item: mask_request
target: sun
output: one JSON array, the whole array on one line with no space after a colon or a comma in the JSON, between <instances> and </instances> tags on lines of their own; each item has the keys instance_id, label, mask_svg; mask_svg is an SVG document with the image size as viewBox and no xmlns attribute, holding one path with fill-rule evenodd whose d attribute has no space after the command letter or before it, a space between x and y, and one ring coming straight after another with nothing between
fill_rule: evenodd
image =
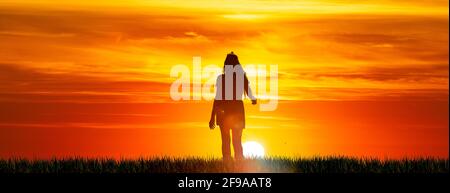
<instances>
[{"instance_id":1,"label":"sun","mask_svg":"<svg viewBox=\"0 0 450 193\"><path fill-rule=\"evenodd\" d=\"M264 157L265 153L264 147L259 143L254 141L248 141L243 144L243 151L244 157L249 158L260 158Z\"/></svg>"}]
</instances>

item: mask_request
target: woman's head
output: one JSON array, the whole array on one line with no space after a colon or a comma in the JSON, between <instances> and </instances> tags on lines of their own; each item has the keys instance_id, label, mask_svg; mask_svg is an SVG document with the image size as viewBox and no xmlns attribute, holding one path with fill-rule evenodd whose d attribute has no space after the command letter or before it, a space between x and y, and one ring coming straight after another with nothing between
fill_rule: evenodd
<instances>
[{"instance_id":1,"label":"woman's head","mask_svg":"<svg viewBox=\"0 0 450 193\"><path fill-rule=\"evenodd\" d=\"M233 65L231 66L239 65L240 63L238 59L238 56L236 55L232 52L228 54L227 54L224 64L225 65Z\"/></svg>"}]
</instances>

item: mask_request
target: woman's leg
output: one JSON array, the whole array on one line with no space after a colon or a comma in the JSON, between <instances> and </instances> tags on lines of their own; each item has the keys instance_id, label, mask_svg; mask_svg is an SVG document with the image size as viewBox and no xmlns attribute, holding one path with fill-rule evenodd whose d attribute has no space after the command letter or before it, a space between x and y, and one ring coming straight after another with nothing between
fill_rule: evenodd
<instances>
[{"instance_id":1,"label":"woman's leg","mask_svg":"<svg viewBox=\"0 0 450 193\"><path fill-rule=\"evenodd\" d=\"M221 132L222 146L222 151L223 159L226 160L231 160L231 155L230 138L230 129L225 128L221 127L220 128Z\"/></svg>"},{"instance_id":2,"label":"woman's leg","mask_svg":"<svg viewBox=\"0 0 450 193\"><path fill-rule=\"evenodd\" d=\"M232 136L233 144L235 159L240 160L244 159L243 158L243 149L241 141L242 133L243 129L241 128L239 129L232 129Z\"/></svg>"}]
</instances>

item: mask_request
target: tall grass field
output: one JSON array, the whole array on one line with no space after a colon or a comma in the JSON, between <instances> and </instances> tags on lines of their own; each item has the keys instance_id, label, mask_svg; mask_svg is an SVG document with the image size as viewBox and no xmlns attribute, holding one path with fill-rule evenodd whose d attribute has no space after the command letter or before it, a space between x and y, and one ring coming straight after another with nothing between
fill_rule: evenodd
<instances>
[{"instance_id":1,"label":"tall grass field","mask_svg":"<svg viewBox=\"0 0 450 193\"><path fill-rule=\"evenodd\" d=\"M155 158L123 159L95 158L63 158L44 160L33 160L17 158L7 159L0 159L0 173L16 174L25 173L35 173L39 174L44 173L87 173L100 174L133 173L225 173L246 172L257 173L261 172L268 173L316 173L320 174L327 173L420 173L449 173L449 159L427 158L403 159L388 159L384 160L368 158L358 158L335 156L327 157L298 158L278 157L272 157L257 159L247 159L239 161L231 161L225 162L220 159L214 158L198 158L194 157L180 158L161 157Z\"/></svg>"}]
</instances>

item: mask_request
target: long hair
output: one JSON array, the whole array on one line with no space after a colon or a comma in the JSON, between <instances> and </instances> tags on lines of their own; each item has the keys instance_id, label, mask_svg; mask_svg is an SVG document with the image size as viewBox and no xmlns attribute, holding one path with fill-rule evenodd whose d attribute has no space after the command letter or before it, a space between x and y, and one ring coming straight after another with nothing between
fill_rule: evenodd
<instances>
[{"instance_id":1,"label":"long hair","mask_svg":"<svg viewBox=\"0 0 450 193\"><path fill-rule=\"evenodd\" d=\"M228 65L232 65L234 67L236 65L240 65L240 63L238 59L238 56L236 55L232 52L228 54L227 54L226 58L224 62L223 72L224 71L225 73L225 66Z\"/></svg>"},{"instance_id":2,"label":"long hair","mask_svg":"<svg viewBox=\"0 0 450 193\"><path fill-rule=\"evenodd\" d=\"M230 65L234 66L240 64L239 59L238 61L238 56L236 55L232 52L228 54L227 54L224 64L225 65Z\"/></svg>"}]
</instances>

